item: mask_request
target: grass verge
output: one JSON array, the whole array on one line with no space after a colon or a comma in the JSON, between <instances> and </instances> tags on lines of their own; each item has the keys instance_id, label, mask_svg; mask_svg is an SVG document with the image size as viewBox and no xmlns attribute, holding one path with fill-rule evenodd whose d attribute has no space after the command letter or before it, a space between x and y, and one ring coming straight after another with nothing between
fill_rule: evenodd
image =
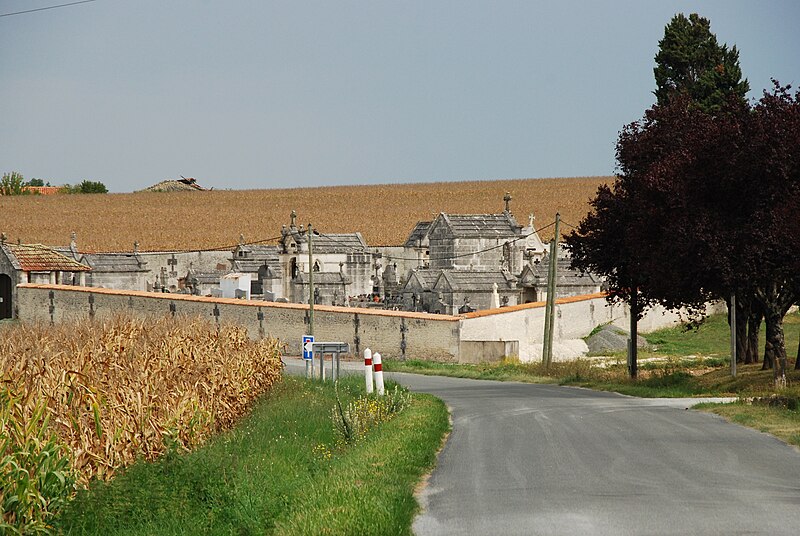
<instances>
[{"instance_id":1,"label":"grass verge","mask_svg":"<svg viewBox=\"0 0 800 536\"><path fill-rule=\"evenodd\" d=\"M773 435L790 444L800 447L800 410L769 406L770 405L742 401L729 404L698 404L695 409L711 412L719 415L730 421Z\"/></svg>"},{"instance_id":2,"label":"grass verge","mask_svg":"<svg viewBox=\"0 0 800 536\"><path fill-rule=\"evenodd\" d=\"M775 393L771 370L761 371L760 364L739 365L737 377L732 379L728 368L729 350L729 331L725 315L712 315L697 330L687 331L680 327L666 328L646 335L653 348L640 352L639 379L629 379L624 355L613 356L603 361L588 359L553 363L547 369L538 362L522 363L516 360L506 360L496 363L470 364L455 364L413 360L405 361L385 360L384 365L386 370L479 379L569 385L616 392L640 397L765 396ZM800 312L785 316L784 323L788 355L794 355L800 336ZM783 395L800 399L800 371L794 371L792 359L787 376L790 386Z\"/></svg>"},{"instance_id":3,"label":"grass verge","mask_svg":"<svg viewBox=\"0 0 800 536\"><path fill-rule=\"evenodd\" d=\"M337 440L330 414L336 402L333 386L288 377L275 387L236 428L211 440L206 446L188 454L171 453L157 462L135 464L109 483L96 482L78 497L57 520L56 528L67 534L123 534L138 535L187 534L409 534L412 520L418 506L413 495L414 487L432 467L444 434L449 427L445 404L431 396L414 394L412 404L390 421L372 430L364 439L348 446ZM343 378L338 389L343 404L355 399L362 390L360 378Z\"/></svg>"}]
</instances>

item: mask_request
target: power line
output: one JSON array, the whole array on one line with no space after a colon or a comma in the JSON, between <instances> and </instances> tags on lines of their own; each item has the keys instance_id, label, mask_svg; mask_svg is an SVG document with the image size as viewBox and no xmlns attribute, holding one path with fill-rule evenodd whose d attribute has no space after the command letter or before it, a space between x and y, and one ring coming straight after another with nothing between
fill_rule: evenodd
<instances>
[{"instance_id":1,"label":"power line","mask_svg":"<svg viewBox=\"0 0 800 536\"><path fill-rule=\"evenodd\" d=\"M494 250L527 238L556 224L553 222L533 231L526 235L521 236L505 242L482 250L456 255L441 257L437 257L437 260L449 260L467 257ZM362 253L367 253L372 254L373 252L363 248L355 248L343 242L338 241L331 236L320 232L319 235L327 238L332 241L345 247L353 252ZM418 261L418 258L409 258L386 254L386 257L395 260Z\"/></svg>"},{"instance_id":2,"label":"power line","mask_svg":"<svg viewBox=\"0 0 800 536\"><path fill-rule=\"evenodd\" d=\"M0 17L4 17L16 15L24 14L53 9L71 6L88 3L96 1L97 0L82 0L58 5L44 7L21 11L2 14L0 14Z\"/></svg>"}]
</instances>

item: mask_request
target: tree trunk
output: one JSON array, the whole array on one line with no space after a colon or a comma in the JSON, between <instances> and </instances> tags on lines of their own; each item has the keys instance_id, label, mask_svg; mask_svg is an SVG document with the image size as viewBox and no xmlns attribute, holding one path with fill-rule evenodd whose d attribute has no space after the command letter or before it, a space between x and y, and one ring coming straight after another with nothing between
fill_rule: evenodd
<instances>
[{"instance_id":1,"label":"tree trunk","mask_svg":"<svg viewBox=\"0 0 800 536\"><path fill-rule=\"evenodd\" d=\"M638 374L638 317L639 313L638 302L638 289L634 286L631 293L630 302L630 332L631 342L629 351L630 355L629 372L630 378L636 379Z\"/></svg>"},{"instance_id":2,"label":"tree trunk","mask_svg":"<svg viewBox=\"0 0 800 536\"><path fill-rule=\"evenodd\" d=\"M737 363L750 363L748 352L748 341L747 334L748 322L751 308L749 299L741 297L737 294L736 301L736 353Z\"/></svg>"},{"instance_id":3,"label":"tree trunk","mask_svg":"<svg viewBox=\"0 0 800 536\"><path fill-rule=\"evenodd\" d=\"M761 325L763 319L763 315L757 304L753 303L748 320L748 340L747 357L750 363L759 363L759 348L758 344Z\"/></svg>"},{"instance_id":4,"label":"tree trunk","mask_svg":"<svg viewBox=\"0 0 800 536\"><path fill-rule=\"evenodd\" d=\"M782 388L786 386L786 379L787 359L783 327L783 315L779 308L768 308L765 313L766 327L766 338L765 361L766 362L768 354L774 366L774 379L776 388Z\"/></svg>"},{"instance_id":5,"label":"tree trunk","mask_svg":"<svg viewBox=\"0 0 800 536\"><path fill-rule=\"evenodd\" d=\"M795 365L795 370L800 370L800 340L798 344L798 348Z\"/></svg>"}]
</instances>

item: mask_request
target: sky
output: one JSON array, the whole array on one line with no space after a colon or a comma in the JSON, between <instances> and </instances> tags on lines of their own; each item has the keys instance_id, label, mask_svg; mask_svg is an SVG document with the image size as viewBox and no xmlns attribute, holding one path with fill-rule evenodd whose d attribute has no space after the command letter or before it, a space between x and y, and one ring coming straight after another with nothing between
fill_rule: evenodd
<instances>
[{"instance_id":1,"label":"sky","mask_svg":"<svg viewBox=\"0 0 800 536\"><path fill-rule=\"evenodd\" d=\"M749 79L752 98L758 98L773 78L796 87L800 82L800 2L795 1L541 1L335 0L307 1L225 0L96 0L89 3L0 18L0 169L59 184L101 180L112 192L128 192L183 175L215 189L287 188L329 185L611 175L615 170L614 148L618 132L654 103L654 58L666 24L677 13L697 13L709 19L719 42L738 46L743 74ZM0 0L0 14L66 3L71 0Z\"/></svg>"}]
</instances>

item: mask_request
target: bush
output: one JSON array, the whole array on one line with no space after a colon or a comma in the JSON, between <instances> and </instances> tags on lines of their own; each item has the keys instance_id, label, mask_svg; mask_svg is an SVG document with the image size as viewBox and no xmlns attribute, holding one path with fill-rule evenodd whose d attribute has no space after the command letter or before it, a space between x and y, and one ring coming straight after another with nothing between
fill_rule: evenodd
<instances>
[{"instance_id":1,"label":"bush","mask_svg":"<svg viewBox=\"0 0 800 536\"><path fill-rule=\"evenodd\" d=\"M84 180L80 184L76 185L65 184L61 189L61 193L72 194L82 194L103 193L107 193L108 191L105 185L101 182Z\"/></svg>"},{"instance_id":2,"label":"bush","mask_svg":"<svg viewBox=\"0 0 800 536\"><path fill-rule=\"evenodd\" d=\"M11 172L9 173L5 173L0 181L0 195L22 195L26 193L24 186L24 178L19 172Z\"/></svg>"}]
</instances>

